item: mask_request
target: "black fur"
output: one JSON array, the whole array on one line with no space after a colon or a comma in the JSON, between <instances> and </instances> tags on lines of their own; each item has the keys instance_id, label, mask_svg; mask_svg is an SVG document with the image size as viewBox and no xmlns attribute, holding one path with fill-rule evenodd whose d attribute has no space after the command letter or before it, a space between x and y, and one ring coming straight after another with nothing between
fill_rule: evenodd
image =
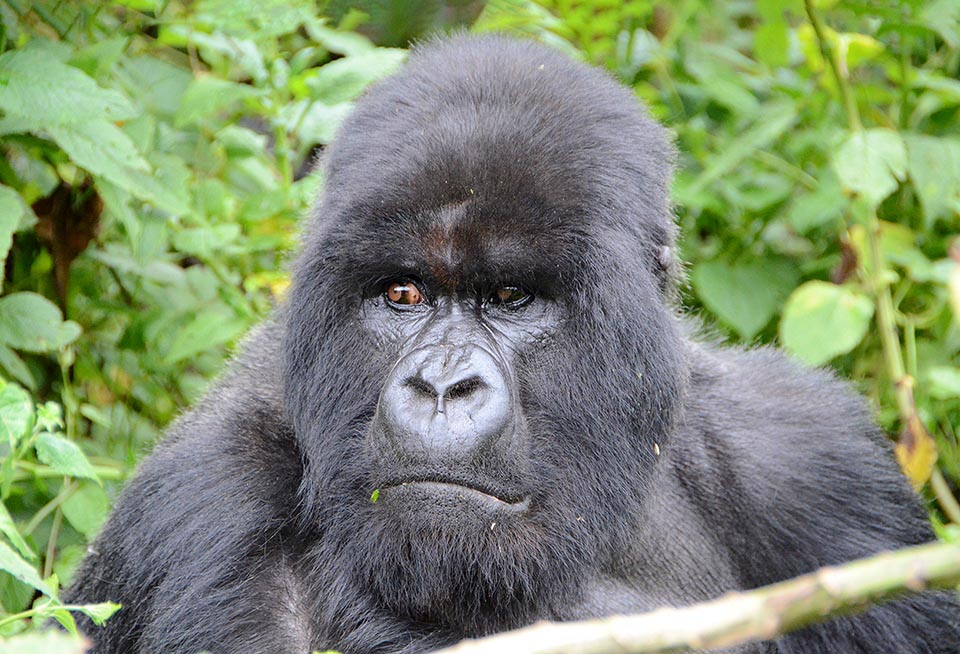
<instances>
[{"instance_id":1,"label":"black fur","mask_svg":"<svg viewBox=\"0 0 960 654\"><path fill-rule=\"evenodd\" d=\"M674 226L667 194L673 152L664 130L648 118L628 91L599 73L534 43L461 36L417 49L402 72L370 90L343 127L325 162L325 189L306 233L287 307L249 338L230 370L199 406L179 420L132 481L86 561L70 594L71 601L119 600L125 607L101 629L86 625L99 654L296 653L334 649L354 654L417 652L543 619L566 620L685 604L795 576L826 565L932 539L923 510L896 466L862 399L828 372L803 369L772 349L742 350L698 342L675 308ZM506 366L514 421L490 446L488 459L459 451L444 470L431 444L421 459L382 428L381 388L416 332L407 316L383 307L382 280L410 273L436 295L418 319L433 326L442 309L462 321L439 337L448 346L481 322L495 359ZM835 621L745 651L786 654L955 654L960 651L960 611L951 594L931 593ZM370 495L409 467L510 488L530 498L527 512L502 516L440 495L435 503ZM515 280L537 295L530 308L501 314L452 310L487 287Z\"/></svg>"}]
</instances>

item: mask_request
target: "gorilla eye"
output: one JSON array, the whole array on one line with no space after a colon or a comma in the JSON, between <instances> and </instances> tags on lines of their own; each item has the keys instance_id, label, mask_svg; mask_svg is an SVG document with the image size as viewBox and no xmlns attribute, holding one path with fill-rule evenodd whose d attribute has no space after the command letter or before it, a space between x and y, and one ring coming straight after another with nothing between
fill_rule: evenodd
<instances>
[{"instance_id":1,"label":"gorilla eye","mask_svg":"<svg viewBox=\"0 0 960 654\"><path fill-rule=\"evenodd\" d=\"M501 286L495 290L490 299L490 303L510 308L518 308L524 306L533 299L533 295L521 288L516 286Z\"/></svg>"},{"instance_id":2,"label":"gorilla eye","mask_svg":"<svg viewBox=\"0 0 960 654\"><path fill-rule=\"evenodd\" d=\"M415 284L408 280L397 280L389 283L386 287L384 294L391 304L403 306L410 306L422 304L425 300L423 294Z\"/></svg>"}]
</instances>

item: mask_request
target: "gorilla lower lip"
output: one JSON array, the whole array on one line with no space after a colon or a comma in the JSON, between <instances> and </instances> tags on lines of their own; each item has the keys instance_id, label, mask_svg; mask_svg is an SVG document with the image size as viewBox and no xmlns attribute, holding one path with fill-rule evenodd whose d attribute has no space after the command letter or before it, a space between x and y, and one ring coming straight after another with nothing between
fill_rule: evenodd
<instances>
[{"instance_id":1,"label":"gorilla lower lip","mask_svg":"<svg viewBox=\"0 0 960 654\"><path fill-rule=\"evenodd\" d=\"M419 489L429 492L448 494L458 494L465 499L469 497L490 503L494 503L498 508L518 512L526 510L529 505L529 497L523 497L518 499L510 498L502 498L483 490L453 482L425 480L402 482L385 487L391 490L400 490L407 489L414 490Z\"/></svg>"}]
</instances>

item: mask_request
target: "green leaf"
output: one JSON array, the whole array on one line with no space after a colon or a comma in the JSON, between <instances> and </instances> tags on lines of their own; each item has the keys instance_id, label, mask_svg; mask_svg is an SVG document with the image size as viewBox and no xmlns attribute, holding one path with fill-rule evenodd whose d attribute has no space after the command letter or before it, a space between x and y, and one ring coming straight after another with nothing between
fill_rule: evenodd
<instances>
[{"instance_id":1,"label":"green leaf","mask_svg":"<svg viewBox=\"0 0 960 654\"><path fill-rule=\"evenodd\" d=\"M20 356L13 350L5 345L0 344L0 367L16 380L31 390L36 390L36 382L30 369Z\"/></svg>"},{"instance_id":2,"label":"green leaf","mask_svg":"<svg viewBox=\"0 0 960 654\"><path fill-rule=\"evenodd\" d=\"M844 190L863 198L873 207L877 206L898 187L899 182L905 179L907 168L907 154L904 142L900 135L891 129L881 128L875 128L851 134L834 155L832 164Z\"/></svg>"},{"instance_id":3,"label":"green leaf","mask_svg":"<svg viewBox=\"0 0 960 654\"><path fill-rule=\"evenodd\" d=\"M237 102L257 95L259 91L248 85L240 84L208 75L204 75L194 79L187 88L183 96L175 117L175 124L179 127L198 124L207 117L225 110Z\"/></svg>"},{"instance_id":4,"label":"green leaf","mask_svg":"<svg viewBox=\"0 0 960 654\"><path fill-rule=\"evenodd\" d=\"M34 410L33 403L28 393L18 385L0 380L0 441L6 441L12 449L31 429L34 417Z\"/></svg>"},{"instance_id":5,"label":"green leaf","mask_svg":"<svg viewBox=\"0 0 960 654\"><path fill-rule=\"evenodd\" d=\"M248 323L223 310L199 314L177 334L169 350L163 360L165 365L172 365L215 347L225 344L238 336L248 327Z\"/></svg>"},{"instance_id":6,"label":"green leaf","mask_svg":"<svg viewBox=\"0 0 960 654\"><path fill-rule=\"evenodd\" d=\"M150 166L127 135L113 124L104 120L92 120L80 125L51 128L50 133L53 138L74 162L93 174L101 175L122 186L131 171L151 172Z\"/></svg>"},{"instance_id":7,"label":"green leaf","mask_svg":"<svg viewBox=\"0 0 960 654\"><path fill-rule=\"evenodd\" d=\"M92 466L78 445L62 436L47 432L42 432L36 437L35 448L39 460L58 472L68 476L89 479L101 483Z\"/></svg>"},{"instance_id":8,"label":"green leaf","mask_svg":"<svg viewBox=\"0 0 960 654\"><path fill-rule=\"evenodd\" d=\"M12 238L19 225L24 218L32 217L35 221L35 217L17 192L6 186L0 184L0 271L3 271L6 258L12 244ZM0 273L0 290L2 290L3 277Z\"/></svg>"},{"instance_id":9,"label":"green leaf","mask_svg":"<svg viewBox=\"0 0 960 654\"><path fill-rule=\"evenodd\" d=\"M782 19L763 23L756 31L754 38L754 52L759 60L772 67L784 66L788 63L788 56L789 37L786 23Z\"/></svg>"},{"instance_id":10,"label":"green leaf","mask_svg":"<svg viewBox=\"0 0 960 654\"><path fill-rule=\"evenodd\" d=\"M93 540L103 524L110 510L109 498L101 487L91 481L83 481L80 486L62 505L63 515L72 526L89 540Z\"/></svg>"},{"instance_id":11,"label":"green leaf","mask_svg":"<svg viewBox=\"0 0 960 654\"><path fill-rule=\"evenodd\" d=\"M797 192L790 203L787 212L787 219L792 227L800 234L804 234L818 227L826 225L839 219L848 200L843 194L838 180L829 170L825 170L818 180L818 187L811 193Z\"/></svg>"},{"instance_id":12,"label":"green leaf","mask_svg":"<svg viewBox=\"0 0 960 654\"><path fill-rule=\"evenodd\" d=\"M116 121L130 118L136 115L134 108L120 92L99 87L94 80L78 69L67 65L56 59L51 53L39 49L10 50L0 56L0 109L11 115L29 118L32 124L45 128L64 125L81 125L91 120L103 120Z\"/></svg>"},{"instance_id":13,"label":"green leaf","mask_svg":"<svg viewBox=\"0 0 960 654\"><path fill-rule=\"evenodd\" d=\"M0 654L83 654L87 651L89 643L82 637L78 635L71 635L57 629L49 629L41 632L29 632L0 640Z\"/></svg>"},{"instance_id":14,"label":"green leaf","mask_svg":"<svg viewBox=\"0 0 960 654\"><path fill-rule=\"evenodd\" d=\"M960 207L960 139L942 138L911 134L905 136L908 158L909 174L920 200L924 216L924 223L929 230L939 219L949 220Z\"/></svg>"},{"instance_id":15,"label":"green leaf","mask_svg":"<svg viewBox=\"0 0 960 654\"><path fill-rule=\"evenodd\" d=\"M756 151L768 147L797 121L797 107L792 103L780 102L768 105L760 112L755 123L720 153L712 158L712 162L693 184L689 192L693 193L734 170L737 166Z\"/></svg>"},{"instance_id":16,"label":"green leaf","mask_svg":"<svg viewBox=\"0 0 960 654\"><path fill-rule=\"evenodd\" d=\"M19 292L0 298L0 343L4 343L13 348L33 352L45 352L58 349L73 342L82 332L80 326L72 321L64 321L58 307L42 296L29 292Z\"/></svg>"},{"instance_id":17,"label":"green leaf","mask_svg":"<svg viewBox=\"0 0 960 654\"><path fill-rule=\"evenodd\" d=\"M22 556L30 561L36 561L37 556L23 538L18 530L10 513L4 504L0 501L0 530L19 552Z\"/></svg>"},{"instance_id":18,"label":"green leaf","mask_svg":"<svg viewBox=\"0 0 960 654\"><path fill-rule=\"evenodd\" d=\"M241 235L240 225L226 224L193 228L186 228L174 235L173 242L175 248L181 252L195 255L201 258L211 257L239 239Z\"/></svg>"},{"instance_id":19,"label":"green leaf","mask_svg":"<svg viewBox=\"0 0 960 654\"><path fill-rule=\"evenodd\" d=\"M121 605L113 602L104 602L104 603L84 605L77 610L86 615L97 625L102 625L121 608Z\"/></svg>"},{"instance_id":20,"label":"green leaf","mask_svg":"<svg viewBox=\"0 0 960 654\"><path fill-rule=\"evenodd\" d=\"M6 543L0 542L0 569L10 574L20 581L38 590L45 595L52 597L56 596L53 590L42 579L35 568L10 547Z\"/></svg>"},{"instance_id":21,"label":"green leaf","mask_svg":"<svg viewBox=\"0 0 960 654\"><path fill-rule=\"evenodd\" d=\"M733 265L718 261L708 261L697 265L692 272L692 281L698 295L706 307L746 340L753 338L772 318L780 304L797 282L798 276L795 270L788 265L773 261Z\"/></svg>"},{"instance_id":22,"label":"green leaf","mask_svg":"<svg viewBox=\"0 0 960 654\"><path fill-rule=\"evenodd\" d=\"M406 57L406 50L388 48L378 48L368 52L339 59L311 71L311 75L304 76L304 81L311 93L312 98L330 106L353 100L371 83L387 76L396 70Z\"/></svg>"},{"instance_id":23,"label":"green leaf","mask_svg":"<svg viewBox=\"0 0 960 654\"><path fill-rule=\"evenodd\" d=\"M868 297L852 289L821 281L810 281L798 287L786 301L780 326L780 336L784 347L812 365L822 365L834 357L848 352L858 345L868 330L875 306Z\"/></svg>"},{"instance_id":24,"label":"green leaf","mask_svg":"<svg viewBox=\"0 0 960 654\"><path fill-rule=\"evenodd\" d=\"M949 366L933 366L925 371L926 384L923 385L934 399L945 400L960 398L960 368Z\"/></svg>"}]
</instances>

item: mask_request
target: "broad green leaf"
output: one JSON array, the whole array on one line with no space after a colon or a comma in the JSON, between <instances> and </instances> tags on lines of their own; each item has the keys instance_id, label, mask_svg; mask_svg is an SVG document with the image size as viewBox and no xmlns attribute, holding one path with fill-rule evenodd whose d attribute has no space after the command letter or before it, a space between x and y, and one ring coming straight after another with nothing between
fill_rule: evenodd
<instances>
[{"instance_id":1,"label":"broad green leaf","mask_svg":"<svg viewBox=\"0 0 960 654\"><path fill-rule=\"evenodd\" d=\"M796 284L798 276L795 270L790 266L774 261L732 265L717 261L709 261L697 265L692 272L692 281L698 296L709 309L746 340L753 338L772 318L780 304Z\"/></svg>"},{"instance_id":2,"label":"broad green leaf","mask_svg":"<svg viewBox=\"0 0 960 654\"><path fill-rule=\"evenodd\" d=\"M900 135L891 129L881 128L875 128L851 134L834 155L832 165L844 189L863 198L873 207L877 206L898 187L899 182L905 179L907 168L907 155L905 145Z\"/></svg>"},{"instance_id":3,"label":"broad green leaf","mask_svg":"<svg viewBox=\"0 0 960 654\"><path fill-rule=\"evenodd\" d=\"M395 71L406 57L406 50L387 48L379 48L365 53L338 59L317 69L313 69L313 74L305 77L304 80L311 93L311 98L330 106L353 100L368 86L373 82L383 78Z\"/></svg>"},{"instance_id":4,"label":"broad green leaf","mask_svg":"<svg viewBox=\"0 0 960 654\"><path fill-rule=\"evenodd\" d=\"M34 417L34 410L33 403L28 393L16 384L0 380L0 441L5 441L10 445L11 449L25 436L32 426Z\"/></svg>"},{"instance_id":5,"label":"broad green leaf","mask_svg":"<svg viewBox=\"0 0 960 654\"><path fill-rule=\"evenodd\" d=\"M203 75L194 79L187 88L183 96L175 117L175 124L179 127L198 124L204 119L225 110L235 103L257 95L258 91L251 86L217 78L210 75Z\"/></svg>"},{"instance_id":6,"label":"broad green leaf","mask_svg":"<svg viewBox=\"0 0 960 654\"><path fill-rule=\"evenodd\" d=\"M789 34L786 23L782 19L766 22L757 28L754 37L754 51L758 59L771 67L784 66L788 61Z\"/></svg>"},{"instance_id":7,"label":"broad green leaf","mask_svg":"<svg viewBox=\"0 0 960 654\"><path fill-rule=\"evenodd\" d=\"M240 225L235 224L218 225L184 229L174 235L173 243L177 250L184 253L193 254L201 258L206 258L216 254L239 239L241 235Z\"/></svg>"},{"instance_id":8,"label":"broad green leaf","mask_svg":"<svg viewBox=\"0 0 960 654\"><path fill-rule=\"evenodd\" d=\"M868 329L873 315L874 305L868 297L852 289L821 281L809 281L797 288L789 297L784 307L780 327L780 337L784 347L812 365L822 365L834 357L850 351L862 340Z\"/></svg>"},{"instance_id":9,"label":"broad green leaf","mask_svg":"<svg viewBox=\"0 0 960 654\"><path fill-rule=\"evenodd\" d=\"M37 437L35 444L37 455L40 461L56 471L68 476L89 479L100 483L99 479L87 458L77 444L57 434L42 431Z\"/></svg>"},{"instance_id":10,"label":"broad green leaf","mask_svg":"<svg viewBox=\"0 0 960 654\"><path fill-rule=\"evenodd\" d=\"M0 110L15 116L28 117L32 123L43 128L66 125L81 125L91 120L117 121L133 117L137 113L128 100L118 91L103 89L91 78L78 69L60 62L50 53L39 49L10 50L0 56Z\"/></svg>"},{"instance_id":11,"label":"broad green leaf","mask_svg":"<svg viewBox=\"0 0 960 654\"><path fill-rule=\"evenodd\" d=\"M127 135L113 124L104 120L90 120L81 125L66 127L56 127L49 130L53 138L75 163L94 174L103 176L119 184L131 170L151 172L150 166Z\"/></svg>"},{"instance_id":12,"label":"broad green leaf","mask_svg":"<svg viewBox=\"0 0 960 654\"><path fill-rule=\"evenodd\" d=\"M811 194L797 191L787 210L787 218L791 226L800 234L805 234L814 228L826 225L840 218L848 200L843 194L837 177L826 170L819 179L817 188Z\"/></svg>"},{"instance_id":13,"label":"broad green leaf","mask_svg":"<svg viewBox=\"0 0 960 654\"><path fill-rule=\"evenodd\" d=\"M960 139L937 137L911 134L905 136L908 155L909 174L920 200L924 215L924 222L927 228L932 227L938 219L950 219L960 207Z\"/></svg>"},{"instance_id":14,"label":"broad green leaf","mask_svg":"<svg viewBox=\"0 0 960 654\"><path fill-rule=\"evenodd\" d=\"M32 211L27 207L18 193L9 187L0 184L0 272L4 269L5 260L12 244L12 237L18 226L25 217L32 215ZM0 273L0 290L2 290L3 277Z\"/></svg>"},{"instance_id":15,"label":"broad green leaf","mask_svg":"<svg viewBox=\"0 0 960 654\"><path fill-rule=\"evenodd\" d=\"M700 189L734 170L737 166L756 151L766 148L791 127L797 121L797 109L793 103L782 102L766 106L759 114L755 123L717 156L712 158L712 162L693 184L693 189Z\"/></svg>"},{"instance_id":16,"label":"broad green leaf","mask_svg":"<svg viewBox=\"0 0 960 654\"><path fill-rule=\"evenodd\" d=\"M349 56L355 56L370 51L375 47L370 40L358 33L341 31L333 29L316 20L312 20L306 23L306 30L312 40L331 52Z\"/></svg>"},{"instance_id":17,"label":"broad green leaf","mask_svg":"<svg viewBox=\"0 0 960 654\"><path fill-rule=\"evenodd\" d=\"M0 542L0 569L10 574L17 579L26 584L38 590L45 595L55 597L55 592L42 579L33 565L24 560L20 555L5 543Z\"/></svg>"},{"instance_id":18,"label":"broad green leaf","mask_svg":"<svg viewBox=\"0 0 960 654\"><path fill-rule=\"evenodd\" d=\"M97 77L109 71L119 60L125 51L131 39L130 35L122 34L114 37L100 40L77 51L70 59L70 64L82 70L92 77Z\"/></svg>"},{"instance_id":19,"label":"broad green leaf","mask_svg":"<svg viewBox=\"0 0 960 654\"><path fill-rule=\"evenodd\" d=\"M200 0L195 8L197 20L227 34L244 37L249 36L264 38L296 31L299 26L312 18L315 11L314 3L296 2L289 0Z\"/></svg>"},{"instance_id":20,"label":"broad green leaf","mask_svg":"<svg viewBox=\"0 0 960 654\"><path fill-rule=\"evenodd\" d=\"M83 481L80 486L62 505L63 515L72 526L89 540L93 540L99 531L105 520L110 509L109 499L103 489L98 485L90 481Z\"/></svg>"},{"instance_id":21,"label":"broad green leaf","mask_svg":"<svg viewBox=\"0 0 960 654\"><path fill-rule=\"evenodd\" d=\"M30 369L20 356L13 350L5 345L0 344L0 368L26 387L31 390L36 390L36 382Z\"/></svg>"},{"instance_id":22,"label":"broad green leaf","mask_svg":"<svg viewBox=\"0 0 960 654\"><path fill-rule=\"evenodd\" d=\"M72 321L64 321L59 308L44 297L31 292L19 292L0 298L0 342L16 349L34 352L44 352L58 349L73 342L82 332L80 326Z\"/></svg>"},{"instance_id":23,"label":"broad green leaf","mask_svg":"<svg viewBox=\"0 0 960 654\"><path fill-rule=\"evenodd\" d=\"M47 629L46 631L25 633L6 638L0 638L0 654L83 654L87 651L89 644L87 640L81 636L69 634L57 629Z\"/></svg>"},{"instance_id":24,"label":"broad green leaf","mask_svg":"<svg viewBox=\"0 0 960 654\"><path fill-rule=\"evenodd\" d=\"M926 382L923 386L930 394L933 398L943 400L960 398L960 368L949 366L933 366L926 370L925 375Z\"/></svg>"},{"instance_id":25,"label":"broad green leaf","mask_svg":"<svg viewBox=\"0 0 960 654\"><path fill-rule=\"evenodd\" d=\"M36 561L36 555L23 538L17 528L11 515L4 504L0 501L0 533L3 533L23 557L31 561Z\"/></svg>"},{"instance_id":26,"label":"broad green leaf","mask_svg":"<svg viewBox=\"0 0 960 654\"><path fill-rule=\"evenodd\" d=\"M176 335L170 348L163 360L165 365L172 365L215 347L225 344L238 336L248 327L248 323L225 311L216 311L199 314Z\"/></svg>"}]
</instances>

